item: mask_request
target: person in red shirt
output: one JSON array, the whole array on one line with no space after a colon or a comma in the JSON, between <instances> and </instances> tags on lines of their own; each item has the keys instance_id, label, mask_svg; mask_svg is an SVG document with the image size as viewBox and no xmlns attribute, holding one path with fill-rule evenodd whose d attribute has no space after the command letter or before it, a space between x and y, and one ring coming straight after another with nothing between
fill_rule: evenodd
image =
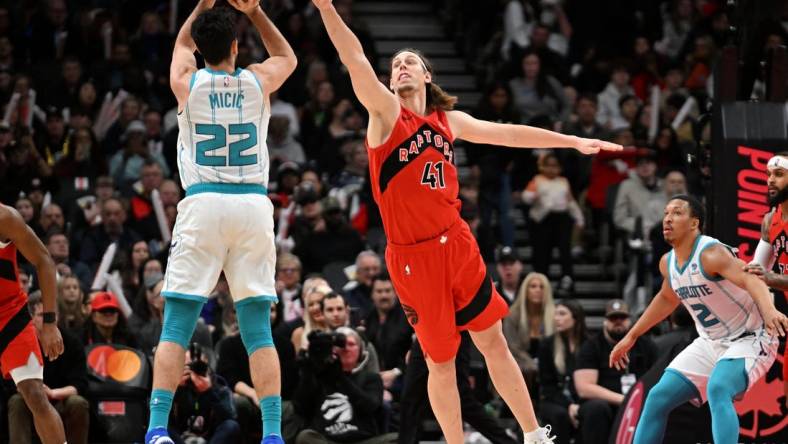
<instances>
[{"instance_id":1,"label":"person in red shirt","mask_svg":"<svg viewBox=\"0 0 788 444\"><path fill-rule=\"evenodd\" d=\"M470 228L460 217L459 186L453 148L455 139L500 146L541 148L572 147L586 154L623 149L611 143L565 135L522 125L502 124L478 120L465 113L451 110L457 99L443 92L433 81L433 71L426 58L414 50L401 50L393 58L389 89L379 81L357 38L343 22L330 0L313 0L321 15L328 34L349 72L355 93L370 115L366 139L373 196L380 209L387 240L386 264L405 313L426 355L429 369L428 391L431 404L445 437L450 444L464 442L454 360L460 341L460 330L469 330L474 342L485 358L493 382L525 432L525 443L551 443L548 427L539 428L523 377L507 346L500 321L508 312L508 306L492 284Z\"/></svg>"},{"instance_id":2,"label":"person in red shirt","mask_svg":"<svg viewBox=\"0 0 788 444\"><path fill-rule=\"evenodd\" d=\"M788 299L788 152L781 152L772 157L767 164L767 200L772 210L764 216L761 231L761 239L757 247L752 261L747 266L747 271L760 277L769 287L782 291L784 296ZM783 380L787 407L788 405L788 345L784 350L783 369Z\"/></svg>"},{"instance_id":3,"label":"person in red shirt","mask_svg":"<svg viewBox=\"0 0 788 444\"><path fill-rule=\"evenodd\" d=\"M48 390L43 383L43 362L42 351L52 361L63 353L63 341L56 324L56 278L55 265L46 248L16 210L0 203L0 368L4 378L12 378L25 402L33 414L35 428L43 444L63 444L65 440L64 428L59 415L49 401L47 395ZM35 266L43 297L44 314L44 324L38 339L27 306L27 296L20 285L18 277L17 249Z\"/></svg>"}]
</instances>

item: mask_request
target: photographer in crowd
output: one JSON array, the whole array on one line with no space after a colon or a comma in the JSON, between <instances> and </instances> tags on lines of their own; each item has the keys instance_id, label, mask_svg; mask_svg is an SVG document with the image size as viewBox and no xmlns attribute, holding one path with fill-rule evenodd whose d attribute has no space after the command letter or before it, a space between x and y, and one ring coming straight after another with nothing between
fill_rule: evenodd
<instances>
[{"instance_id":1,"label":"photographer in crowd","mask_svg":"<svg viewBox=\"0 0 788 444\"><path fill-rule=\"evenodd\" d=\"M236 418L236 414L233 406L232 393L222 378L215 375L209 367L207 358L199 344L193 342L186 353L186 364L180 384L175 394L169 426L170 435L176 443L191 444L219 444L239 442L241 437L241 430Z\"/></svg>"},{"instance_id":2,"label":"photographer in crowd","mask_svg":"<svg viewBox=\"0 0 788 444\"><path fill-rule=\"evenodd\" d=\"M380 435L378 422L383 400L383 384L378 373L362 370L369 357L361 338L355 330L347 327L341 327L330 333L315 331L309 334L309 348L300 362L300 383L293 397L294 410L306 424L306 428L297 435L296 444L339 443L379 444L396 442L396 434Z\"/></svg>"}]
</instances>

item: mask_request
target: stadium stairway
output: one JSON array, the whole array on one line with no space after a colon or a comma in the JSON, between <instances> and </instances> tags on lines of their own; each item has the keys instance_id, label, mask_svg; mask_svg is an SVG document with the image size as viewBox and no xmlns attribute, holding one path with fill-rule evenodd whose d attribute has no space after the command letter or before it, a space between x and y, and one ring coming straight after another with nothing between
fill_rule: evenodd
<instances>
[{"instance_id":1,"label":"stadium stairway","mask_svg":"<svg viewBox=\"0 0 788 444\"><path fill-rule=\"evenodd\" d=\"M378 73L390 73L390 59L394 52L404 47L413 47L423 52L431 61L436 70L436 81L444 90L459 97L458 108L468 111L478 103L481 97L480 89L453 41L445 32L437 14L433 12L431 2L415 0L356 0L353 7L354 19L364 23L374 39L379 57ZM583 259L575 262L575 296L586 310L588 326L593 330L601 328L605 303L608 299L619 296L622 283L626 278L623 265L606 263L601 259L604 255L594 251L583 255ZM528 245L528 235L523 211L516 209L511 213L516 229L516 246L526 265L526 271L530 270L531 249ZM455 158L461 178L469 173L462 144L458 142L455 146ZM557 264L557 257L554 253L554 263L550 268L549 276L555 287L560 276L560 268Z\"/></svg>"}]
</instances>

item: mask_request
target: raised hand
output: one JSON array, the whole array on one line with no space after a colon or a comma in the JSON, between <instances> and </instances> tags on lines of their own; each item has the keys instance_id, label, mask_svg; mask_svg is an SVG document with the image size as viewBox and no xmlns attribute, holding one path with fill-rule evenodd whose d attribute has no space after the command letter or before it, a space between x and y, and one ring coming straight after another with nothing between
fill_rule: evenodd
<instances>
[{"instance_id":1,"label":"raised hand","mask_svg":"<svg viewBox=\"0 0 788 444\"><path fill-rule=\"evenodd\" d=\"M578 138L578 142L575 148L583 154L595 154L602 150L607 151L622 151L624 146L596 139Z\"/></svg>"},{"instance_id":2,"label":"raised hand","mask_svg":"<svg viewBox=\"0 0 788 444\"><path fill-rule=\"evenodd\" d=\"M259 5L259 0L228 0L228 2L232 7L245 14L248 15L255 11Z\"/></svg>"}]
</instances>

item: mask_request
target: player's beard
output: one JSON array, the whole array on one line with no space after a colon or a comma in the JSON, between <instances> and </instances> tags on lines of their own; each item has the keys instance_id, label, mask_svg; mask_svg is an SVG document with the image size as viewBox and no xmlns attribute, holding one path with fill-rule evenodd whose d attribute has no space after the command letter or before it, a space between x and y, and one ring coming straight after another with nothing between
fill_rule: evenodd
<instances>
[{"instance_id":1,"label":"player's beard","mask_svg":"<svg viewBox=\"0 0 788 444\"><path fill-rule=\"evenodd\" d=\"M767 194L767 198L770 208L781 204L788 199L788 185L778 191L774 196Z\"/></svg>"}]
</instances>

